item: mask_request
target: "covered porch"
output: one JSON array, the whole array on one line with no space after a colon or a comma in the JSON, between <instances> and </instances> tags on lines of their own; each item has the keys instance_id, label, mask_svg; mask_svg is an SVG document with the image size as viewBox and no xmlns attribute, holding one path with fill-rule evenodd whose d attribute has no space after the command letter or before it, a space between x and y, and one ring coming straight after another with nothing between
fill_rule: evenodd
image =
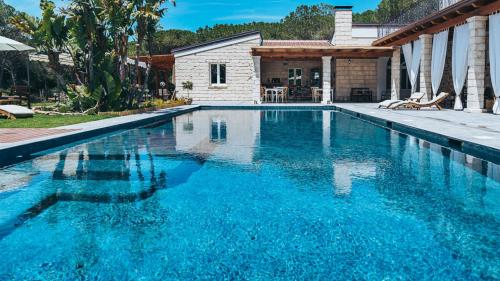
<instances>
[{"instance_id":1,"label":"covered porch","mask_svg":"<svg viewBox=\"0 0 500 281\"><path fill-rule=\"evenodd\" d=\"M254 92L254 99L259 103L319 103L328 104L334 102L370 102L380 100L389 89L387 81L389 59L393 54L393 47L351 46L333 46L327 41L282 41L271 44L265 42L263 46L256 47L252 49L255 67L256 81Z\"/></svg>"},{"instance_id":2,"label":"covered porch","mask_svg":"<svg viewBox=\"0 0 500 281\"><path fill-rule=\"evenodd\" d=\"M137 70L137 84L141 85L144 83L149 83L149 88L154 89L152 93L154 97L163 99L167 99L171 98L174 93L175 87L174 83L175 79L175 73L174 69L175 59L172 54L167 54L165 55L139 56L139 62L144 63L144 67ZM151 72L149 81L145 81L146 64L150 64Z\"/></svg>"}]
</instances>

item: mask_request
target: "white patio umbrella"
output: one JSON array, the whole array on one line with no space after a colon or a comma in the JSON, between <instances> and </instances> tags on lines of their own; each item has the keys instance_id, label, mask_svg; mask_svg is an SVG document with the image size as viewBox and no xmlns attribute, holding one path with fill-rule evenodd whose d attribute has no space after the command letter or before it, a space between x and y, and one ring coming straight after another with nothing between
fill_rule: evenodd
<instances>
[{"instance_id":1,"label":"white patio umbrella","mask_svg":"<svg viewBox=\"0 0 500 281\"><path fill-rule=\"evenodd\" d=\"M36 49L34 48L19 42L6 37L0 36L0 51L13 51L22 52L29 51L33 51Z\"/></svg>"},{"instance_id":2,"label":"white patio umbrella","mask_svg":"<svg viewBox=\"0 0 500 281\"><path fill-rule=\"evenodd\" d=\"M30 67L29 60L29 52L31 51L35 51L35 48L29 46L17 41L11 39L6 37L0 36L0 52L24 52L28 53L27 71L28 85L28 93L30 90L30 84L29 65ZM28 95L28 107L31 107L30 97L29 93Z\"/></svg>"}]
</instances>

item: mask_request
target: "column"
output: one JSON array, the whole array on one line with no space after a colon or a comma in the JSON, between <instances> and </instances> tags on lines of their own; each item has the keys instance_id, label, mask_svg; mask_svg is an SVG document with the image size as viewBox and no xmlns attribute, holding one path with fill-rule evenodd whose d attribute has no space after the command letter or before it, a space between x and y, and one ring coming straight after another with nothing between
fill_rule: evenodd
<instances>
[{"instance_id":1,"label":"column","mask_svg":"<svg viewBox=\"0 0 500 281\"><path fill-rule=\"evenodd\" d=\"M381 99L384 92L387 88L387 66L389 58L385 57L381 58L378 58L377 63L377 97L376 95L377 101Z\"/></svg>"},{"instance_id":2,"label":"column","mask_svg":"<svg viewBox=\"0 0 500 281\"><path fill-rule=\"evenodd\" d=\"M420 92L424 93L423 101L432 100L432 88L431 73L432 45L432 40L433 36L429 34L420 35L420 39L422 43L422 54L420 64Z\"/></svg>"},{"instance_id":3,"label":"column","mask_svg":"<svg viewBox=\"0 0 500 281\"><path fill-rule=\"evenodd\" d=\"M396 46L391 60L391 100L400 100L401 72L401 61L400 63L401 55L401 48L400 46Z\"/></svg>"},{"instance_id":4,"label":"column","mask_svg":"<svg viewBox=\"0 0 500 281\"><path fill-rule=\"evenodd\" d=\"M330 96L331 88L331 71L332 67L331 66L332 56L324 56L326 57L322 57L323 67L323 88L322 86L323 91L322 104L330 104L331 102L331 94Z\"/></svg>"},{"instance_id":5,"label":"column","mask_svg":"<svg viewBox=\"0 0 500 281\"><path fill-rule=\"evenodd\" d=\"M253 87L252 91L254 104L261 104L261 56L253 56L254 68Z\"/></svg>"},{"instance_id":6,"label":"column","mask_svg":"<svg viewBox=\"0 0 500 281\"><path fill-rule=\"evenodd\" d=\"M484 105L485 75L486 53L486 30L487 16L476 16L468 19L469 29L470 34L469 43L468 61L469 65L467 83L467 105L466 112L485 112Z\"/></svg>"}]
</instances>

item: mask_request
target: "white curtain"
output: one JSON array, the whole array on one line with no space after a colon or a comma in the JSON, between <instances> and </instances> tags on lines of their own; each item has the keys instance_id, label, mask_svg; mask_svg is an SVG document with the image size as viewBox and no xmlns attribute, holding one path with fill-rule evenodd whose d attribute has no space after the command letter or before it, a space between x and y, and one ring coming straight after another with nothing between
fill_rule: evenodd
<instances>
[{"instance_id":1,"label":"white curtain","mask_svg":"<svg viewBox=\"0 0 500 281\"><path fill-rule=\"evenodd\" d=\"M438 95L438 91L441 83L444 71L448 42L448 30L446 30L441 32L434 35L433 38L432 56L431 67L431 75L432 89L434 97Z\"/></svg>"},{"instance_id":2,"label":"white curtain","mask_svg":"<svg viewBox=\"0 0 500 281\"><path fill-rule=\"evenodd\" d=\"M495 103L493 107L493 114L500 114L500 14L489 15L489 46L490 66L490 70L492 86L496 97Z\"/></svg>"},{"instance_id":3,"label":"white curtain","mask_svg":"<svg viewBox=\"0 0 500 281\"><path fill-rule=\"evenodd\" d=\"M418 76L419 70L422 51L422 41L419 39L415 41L414 42L413 46L412 59L411 65L410 80L412 88L412 92L413 94L416 90L416 84Z\"/></svg>"},{"instance_id":4,"label":"white curtain","mask_svg":"<svg viewBox=\"0 0 500 281\"><path fill-rule=\"evenodd\" d=\"M403 53L406 64L407 71L408 75L409 78L411 74L412 50L412 42L411 42L402 46Z\"/></svg>"},{"instance_id":5,"label":"white curtain","mask_svg":"<svg viewBox=\"0 0 500 281\"><path fill-rule=\"evenodd\" d=\"M465 81L467 75L468 65L469 32L469 28L468 24L463 24L465 25L458 26L454 28L453 44L452 53L452 70L453 84L456 95L454 110L463 110L463 105L461 99L461 94Z\"/></svg>"}]
</instances>

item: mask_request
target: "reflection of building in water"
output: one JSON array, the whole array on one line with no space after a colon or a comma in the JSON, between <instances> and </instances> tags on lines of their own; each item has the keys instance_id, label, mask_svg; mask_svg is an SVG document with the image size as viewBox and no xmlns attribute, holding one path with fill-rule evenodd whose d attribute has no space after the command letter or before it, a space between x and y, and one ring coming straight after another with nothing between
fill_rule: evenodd
<instances>
[{"instance_id":1,"label":"reflection of building in water","mask_svg":"<svg viewBox=\"0 0 500 281\"><path fill-rule=\"evenodd\" d=\"M256 145L259 141L260 129L260 111L230 110L215 111L207 110L205 111L198 111L178 116L174 118L174 129L176 141L176 150L188 153L203 154L209 154L210 156L224 160L235 161L241 163L252 163L254 152Z\"/></svg>"},{"instance_id":2,"label":"reflection of building in water","mask_svg":"<svg viewBox=\"0 0 500 281\"><path fill-rule=\"evenodd\" d=\"M334 192L337 195L347 195L351 193L353 185L353 181L357 178L366 180L367 178L371 178L376 176L376 171L377 167L375 162L334 162L332 166L333 170L333 176L332 180L333 184Z\"/></svg>"}]
</instances>

